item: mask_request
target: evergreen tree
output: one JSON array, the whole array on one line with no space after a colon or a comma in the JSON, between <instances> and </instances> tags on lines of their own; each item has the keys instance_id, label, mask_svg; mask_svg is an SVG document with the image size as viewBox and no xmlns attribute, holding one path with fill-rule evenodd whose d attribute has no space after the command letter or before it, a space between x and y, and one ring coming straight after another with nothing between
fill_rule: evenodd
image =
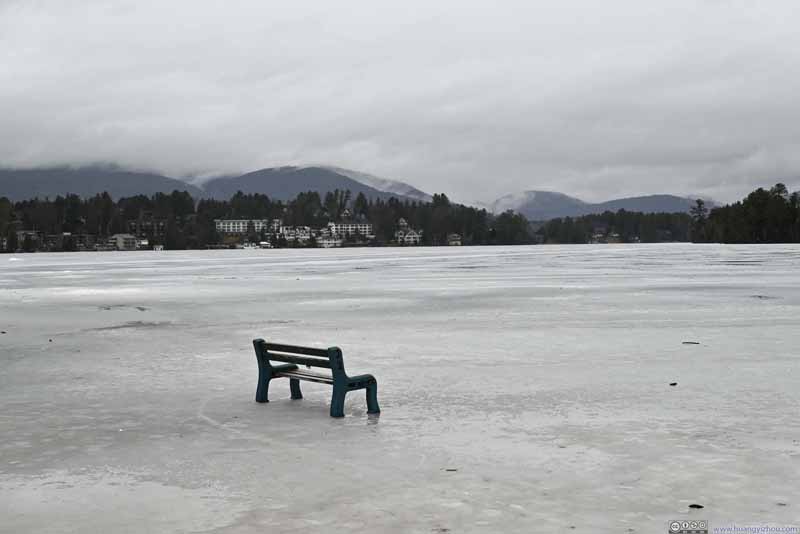
<instances>
[{"instance_id":1,"label":"evergreen tree","mask_svg":"<svg viewBox=\"0 0 800 534\"><path fill-rule=\"evenodd\" d=\"M369 204L365 195L361 191L356 198L354 205L354 215L358 218L362 219L366 218L369 212Z\"/></svg>"},{"instance_id":2,"label":"evergreen tree","mask_svg":"<svg viewBox=\"0 0 800 534\"><path fill-rule=\"evenodd\" d=\"M15 228L10 224L7 229L6 238L6 251L12 253L17 251L19 247L17 234Z\"/></svg>"},{"instance_id":3,"label":"evergreen tree","mask_svg":"<svg viewBox=\"0 0 800 534\"><path fill-rule=\"evenodd\" d=\"M707 220L708 211L703 200L701 199L696 199L695 205L691 208L690 213L692 220L692 242L700 242L705 241L705 228Z\"/></svg>"},{"instance_id":4,"label":"evergreen tree","mask_svg":"<svg viewBox=\"0 0 800 534\"><path fill-rule=\"evenodd\" d=\"M252 243L258 241L258 235L256 232L254 222L253 220L249 220L247 224L247 240Z\"/></svg>"}]
</instances>

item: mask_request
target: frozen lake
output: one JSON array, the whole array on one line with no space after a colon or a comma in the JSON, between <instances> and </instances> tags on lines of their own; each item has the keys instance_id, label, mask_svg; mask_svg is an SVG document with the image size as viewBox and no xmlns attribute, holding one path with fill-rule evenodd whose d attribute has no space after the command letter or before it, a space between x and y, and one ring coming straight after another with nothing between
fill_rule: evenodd
<instances>
[{"instance_id":1,"label":"frozen lake","mask_svg":"<svg viewBox=\"0 0 800 534\"><path fill-rule=\"evenodd\" d=\"M709 519L712 526L800 522L800 246L605 245L601 246L167 252L0 255L0 448L0 533L335 532L627 533L667 532L668 520ZM269 405L254 403L257 369L251 341L255 336L286 343L341 346L348 371L373 373L379 382L380 417L367 416L363 392L348 394L345 419L329 418L330 387L303 382L304 400L291 402L286 380L272 382Z\"/></svg>"}]
</instances>

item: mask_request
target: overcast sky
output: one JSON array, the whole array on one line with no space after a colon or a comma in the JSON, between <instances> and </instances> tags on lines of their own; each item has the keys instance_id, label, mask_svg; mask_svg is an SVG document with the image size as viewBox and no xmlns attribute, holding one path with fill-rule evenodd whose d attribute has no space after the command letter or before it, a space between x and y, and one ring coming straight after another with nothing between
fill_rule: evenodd
<instances>
[{"instance_id":1,"label":"overcast sky","mask_svg":"<svg viewBox=\"0 0 800 534\"><path fill-rule=\"evenodd\" d=\"M429 192L446 192L458 200L490 200L507 193L532 189L556 190L591 200L658 192L707 195L728 202L757 187L783 181L793 189L800 189L800 11L796 0L526 1L277 1L0 0L0 167L111 162L179 177L241 172L268 166L325 163L403 180Z\"/></svg>"}]
</instances>

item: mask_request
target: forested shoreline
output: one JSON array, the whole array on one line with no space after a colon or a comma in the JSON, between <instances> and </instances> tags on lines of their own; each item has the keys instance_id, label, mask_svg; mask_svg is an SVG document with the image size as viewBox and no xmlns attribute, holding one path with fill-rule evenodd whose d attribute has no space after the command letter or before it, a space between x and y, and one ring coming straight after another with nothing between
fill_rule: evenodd
<instances>
[{"instance_id":1,"label":"forested shoreline","mask_svg":"<svg viewBox=\"0 0 800 534\"><path fill-rule=\"evenodd\" d=\"M645 242L748 243L800 243L800 192L789 193L785 185L780 183L769 189L758 188L742 200L734 203L709 209L703 200L698 199L689 213L657 213L649 214L622 210L578 217L553 219L544 224L538 231L543 243Z\"/></svg>"},{"instance_id":2,"label":"forested shoreline","mask_svg":"<svg viewBox=\"0 0 800 534\"><path fill-rule=\"evenodd\" d=\"M50 250L76 250L78 236L91 236L99 242L115 234L133 233L151 244L170 249L189 249L218 248L257 238L252 235L231 236L220 234L214 226L217 219L280 220L285 226L317 228L336 221L369 222L374 230L374 238L357 244L380 246L393 244L400 219L419 232L421 245L446 245L455 234L462 245L490 245L683 242L760 243L800 243L800 193L789 193L785 185L777 184L768 190L759 188L739 202L708 209L703 200L697 200L690 213L645 213L621 211L555 219L542 223L532 223L513 211L494 215L484 210L451 202L444 194L434 195L432 202L368 199L361 193L353 199L349 191L328 192L324 197L313 191L302 193L289 202L274 200L265 195L238 193L228 200L201 199L197 201L186 191L112 199L106 192L86 199L73 195L13 202L0 196L0 250L7 252ZM281 242L278 246L309 246Z\"/></svg>"},{"instance_id":3,"label":"forested shoreline","mask_svg":"<svg viewBox=\"0 0 800 534\"><path fill-rule=\"evenodd\" d=\"M335 221L369 222L374 228L374 237L367 244L379 246L391 244L401 219L420 233L422 245L442 245L448 243L448 236L458 235L463 245L497 245L531 244L535 238L525 217L509 212L494 216L485 210L453 203L444 195L434 195L432 203L401 201L396 198L369 200L361 193L353 199L350 192L337 190L322 197L315 191L302 193L289 202L274 200L265 195L237 193L229 200L202 199L196 202L188 192L158 193L152 196L141 195L114 200L106 193L83 199L75 195L15 202L0 197L0 235L4 238L5 246L0 248L8 252L44 250L75 250L76 236L94 236L98 242L116 234L132 233L166 249L201 249L211 247L222 247L261 237L248 235L232 236L220 234L215 227L215 219L278 220L286 226L318 228ZM69 234L60 246L52 246L55 237ZM279 242L281 246L302 246L297 244Z\"/></svg>"}]
</instances>

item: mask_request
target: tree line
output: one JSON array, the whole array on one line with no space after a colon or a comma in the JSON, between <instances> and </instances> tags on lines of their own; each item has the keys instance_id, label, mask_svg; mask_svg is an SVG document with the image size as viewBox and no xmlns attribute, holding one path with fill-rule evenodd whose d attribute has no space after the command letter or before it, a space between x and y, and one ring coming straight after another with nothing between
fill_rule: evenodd
<instances>
[{"instance_id":1,"label":"tree line","mask_svg":"<svg viewBox=\"0 0 800 534\"><path fill-rule=\"evenodd\" d=\"M649 243L675 241L688 241L690 236L691 218L687 213L643 213L620 210L616 212L607 211L603 213L587 215L573 218L569 217L553 219L544 224L539 230L542 242L547 243L572 244L582 244L600 240L612 239L625 243L640 242Z\"/></svg>"},{"instance_id":2,"label":"tree line","mask_svg":"<svg viewBox=\"0 0 800 534\"><path fill-rule=\"evenodd\" d=\"M779 183L768 190L759 187L742 200L728 205L708 210L702 200L698 200L691 213L692 219L692 240L696 242L749 243L800 243L800 192L789 193L787 188L783 183Z\"/></svg>"},{"instance_id":3,"label":"tree line","mask_svg":"<svg viewBox=\"0 0 800 534\"><path fill-rule=\"evenodd\" d=\"M704 200L698 199L688 213L643 213L621 210L572 218L568 217L550 220L537 231L544 243L587 243L612 236L621 242L662 242L667 241L694 242L743 243L800 243L800 192L789 193L785 185L780 183L767 190L759 187L742 200L728 205L708 209Z\"/></svg>"},{"instance_id":4,"label":"tree line","mask_svg":"<svg viewBox=\"0 0 800 534\"><path fill-rule=\"evenodd\" d=\"M459 234L464 245L505 244L528 244L534 239L527 220L523 216L509 212L495 216L483 210L451 202L444 193L435 195L430 203L396 199L370 199L360 193L354 199L350 191L335 190L322 196L314 191L305 192L286 202L261 194L246 194L239 192L228 200L204 199L197 201L186 191L140 195L113 200L107 192L87 198L71 195L14 202L0 196L0 236L5 236L5 251L36 250L36 243L19 243L19 233L40 235L85 234L96 236L99 241L115 234L130 233L133 226L153 244L163 245L168 249L196 249L224 243L226 237L216 232L215 219L280 219L285 226L325 227L330 221L340 221L346 213L352 220L372 223L375 235L375 244L388 244L393 240L399 219L404 218L410 227L420 232L423 246L446 244L449 234ZM74 243L68 238L63 241L62 250L74 250Z\"/></svg>"},{"instance_id":5,"label":"tree line","mask_svg":"<svg viewBox=\"0 0 800 534\"><path fill-rule=\"evenodd\" d=\"M444 193L435 195L430 203L391 199L369 199L362 193L353 198L350 191L336 190L322 195L313 191L305 192L286 202L263 195L238 193L228 200L202 199L197 201L186 191L127 197L114 201L107 192L87 198L71 195L14 202L0 196L0 231L5 251L42 249L31 235L90 234L101 240L118 233L131 233L131 222L141 223L137 228L139 235L168 249L204 248L225 243L225 237L216 232L214 219L279 219L287 226L325 227L329 221L340 221L346 213L354 220L372 223L378 245L392 243L400 217L405 219L410 227L420 232L423 246L446 244L450 234L459 234L464 245L509 245L537 243L590 243L599 239L623 242L652 242L679 241L737 243L777 243L800 242L800 192L789 193L785 185L780 183L767 190L758 188L739 202L710 209L699 199L689 213L645 213L625 211L552 219L534 230L523 215L510 211L495 216L484 210L451 202ZM69 237L61 242L62 250L75 250L75 243Z\"/></svg>"}]
</instances>

